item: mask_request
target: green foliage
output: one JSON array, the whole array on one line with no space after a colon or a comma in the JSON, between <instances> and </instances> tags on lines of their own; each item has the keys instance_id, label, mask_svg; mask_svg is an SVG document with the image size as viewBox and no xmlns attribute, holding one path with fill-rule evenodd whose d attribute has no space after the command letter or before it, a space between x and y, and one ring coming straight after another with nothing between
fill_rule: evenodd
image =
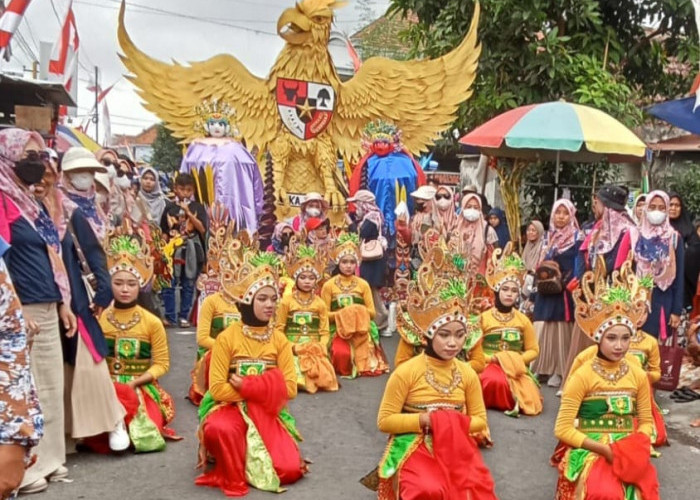
<instances>
[{"instance_id":1,"label":"green foliage","mask_svg":"<svg viewBox=\"0 0 700 500\"><path fill-rule=\"evenodd\" d=\"M454 278L450 278L446 284L446 286L441 290L439 295L441 300L445 301L449 300L453 298L465 298L467 294L467 285L463 280L459 280Z\"/></svg>"},{"instance_id":2,"label":"green foliage","mask_svg":"<svg viewBox=\"0 0 700 500\"><path fill-rule=\"evenodd\" d=\"M153 153L151 162L154 167L165 172L173 172L178 171L182 162L182 147L172 135L169 129L167 129L163 123L157 124L157 135L153 145Z\"/></svg>"},{"instance_id":3,"label":"green foliage","mask_svg":"<svg viewBox=\"0 0 700 500\"><path fill-rule=\"evenodd\" d=\"M269 252L259 252L251 258L249 262L254 266L257 267L266 265L275 268L280 267L282 263L280 259L276 254Z\"/></svg>"},{"instance_id":4,"label":"green foliage","mask_svg":"<svg viewBox=\"0 0 700 500\"><path fill-rule=\"evenodd\" d=\"M305 245L300 245L297 250L297 257L300 259L306 258L310 258L312 259L316 257L316 251L313 247Z\"/></svg>"},{"instance_id":5,"label":"green foliage","mask_svg":"<svg viewBox=\"0 0 700 500\"><path fill-rule=\"evenodd\" d=\"M607 290L601 298L601 300L604 304L608 305L619 302L627 304L631 302L631 294L629 289L623 288L614 287Z\"/></svg>"},{"instance_id":6,"label":"green foliage","mask_svg":"<svg viewBox=\"0 0 700 500\"><path fill-rule=\"evenodd\" d=\"M123 252L132 255L136 255L140 253L141 247L139 241L131 236L127 235L122 235L113 239L110 243L110 251L115 254L118 254Z\"/></svg>"},{"instance_id":7,"label":"green foliage","mask_svg":"<svg viewBox=\"0 0 700 500\"><path fill-rule=\"evenodd\" d=\"M360 244L359 235L356 233L343 233L338 237L336 245L338 246L343 244L349 241L355 244L355 245L359 245Z\"/></svg>"},{"instance_id":8,"label":"green foliage","mask_svg":"<svg viewBox=\"0 0 700 500\"><path fill-rule=\"evenodd\" d=\"M668 192L673 191L678 193L683 200L684 208L696 216L700 216L700 164L687 162L679 165L673 169L671 176L663 178L659 184L653 187L664 190Z\"/></svg>"}]
</instances>

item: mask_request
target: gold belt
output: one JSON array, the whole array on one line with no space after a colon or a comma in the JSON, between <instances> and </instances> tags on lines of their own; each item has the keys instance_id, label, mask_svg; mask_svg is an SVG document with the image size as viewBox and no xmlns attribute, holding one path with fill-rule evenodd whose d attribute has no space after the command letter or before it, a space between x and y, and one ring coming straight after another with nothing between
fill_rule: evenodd
<instances>
[{"instance_id":1,"label":"gold belt","mask_svg":"<svg viewBox=\"0 0 700 500\"><path fill-rule=\"evenodd\" d=\"M448 409L451 410L462 411L465 405L461 405L452 403L447 403L435 402L437 403L417 404L410 404L406 403L403 407L403 412L408 413L421 413L428 412L436 410L444 410Z\"/></svg>"},{"instance_id":2,"label":"gold belt","mask_svg":"<svg viewBox=\"0 0 700 500\"><path fill-rule=\"evenodd\" d=\"M254 358L232 358L230 366L229 373L234 373L240 375L258 375L269 369L277 366L276 361L266 359Z\"/></svg>"},{"instance_id":3,"label":"gold belt","mask_svg":"<svg viewBox=\"0 0 700 500\"><path fill-rule=\"evenodd\" d=\"M151 364L150 360L144 359L125 359L121 358L107 357L107 361L111 374L121 375L138 376L142 374L149 369Z\"/></svg>"},{"instance_id":4,"label":"gold belt","mask_svg":"<svg viewBox=\"0 0 700 500\"><path fill-rule=\"evenodd\" d=\"M613 432L618 433L635 432L634 419L632 416L628 415L619 416L615 415L604 415L598 418L589 419L579 418L578 421L578 430L584 432L608 433Z\"/></svg>"}]
</instances>

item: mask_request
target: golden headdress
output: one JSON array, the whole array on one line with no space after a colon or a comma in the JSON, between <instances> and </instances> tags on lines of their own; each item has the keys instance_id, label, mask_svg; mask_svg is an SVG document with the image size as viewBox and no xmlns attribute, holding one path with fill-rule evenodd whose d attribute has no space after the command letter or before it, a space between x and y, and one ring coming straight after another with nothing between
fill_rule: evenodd
<instances>
[{"instance_id":1,"label":"golden headdress","mask_svg":"<svg viewBox=\"0 0 700 500\"><path fill-rule=\"evenodd\" d=\"M633 334L647 319L653 286L653 281L650 277L638 278L632 268L632 259L630 256L625 262L620 269L613 272L609 282L606 276L605 262L602 258L597 262L594 271L589 271L584 274L579 287L572 293L576 305L575 314L576 321L580 328L595 342L599 343L605 331L616 325L623 325L628 327Z\"/></svg>"},{"instance_id":2,"label":"golden headdress","mask_svg":"<svg viewBox=\"0 0 700 500\"><path fill-rule=\"evenodd\" d=\"M471 291L468 287L468 264L462 255L450 253L444 245L436 245L430 251L418 270L416 280L409 284L407 302L407 312L413 325L424 338L432 339L439 328L448 323L455 321L463 322L469 330L473 327L468 320L470 305Z\"/></svg>"},{"instance_id":3,"label":"golden headdress","mask_svg":"<svg viewBox=\"0 0 700 500\"><path fill-rule=\"evenodd\" d=\"M281 265L281 261L277 255L269 252L260 252L250 247L246 247L240 239L234 238L226 248L220 261L220 268L222 273L221 280L222 290L228 294L235 301L246 304L251 304L256 293L263 287L271 286L277 290L279 281L279 273Z\"/></svg>"},{"instance_id":4,"label":"golden headdress","mask_svg":"<svg viewBox=\"0 0 700 500\"><path fill-rule=\"evenodd\" d=\"M126 271L138 278L141 289L149 283L153 275L153 258L144 234L141 230L136 231L129 224L126 219L124 224L111 230L105 241L105 250L110 276L122 271Z\"/></svg>"},{"instance_id":5,"label":"golden headdress","mask_svg":"<svg viewBox=\"0 0 700 500\"><path fill-rule=\"evenodd\" d=\"M334 249L331 252L331 257L337 264L344 256L353 256L358 262L360 261L359 244L359 236L355 233L343 233L338 236Z\"/></svg>"},{"instance_id":6,"label":"golden headdress","mask_svg":"<svg viewBox=\"0 0 700 500\"><path fill-rule=\"evenodd\" d=\"M326 265L326 261L319 248L311 246L299 244L298 237L292 237L289 244L287 252L285 256L285 260L289 276L295 281L300 274L307 271L313 273L317 279L322 278Z\"/></svg>"},{"instance_id":7,"label":"golden headdress","mask_svg":"<svg viewBox=\"0 0 700 500\"><path fill-rule=\"evenodd\" d=\"M487 262L486 279L491 289L497 293L504 282L513 281L517 283L519 287L523 286L526 269L524 262L518 254L514 251L512 242L508 242L504 249L495 249L490 260Z\"/></svg>"}]
</instances>

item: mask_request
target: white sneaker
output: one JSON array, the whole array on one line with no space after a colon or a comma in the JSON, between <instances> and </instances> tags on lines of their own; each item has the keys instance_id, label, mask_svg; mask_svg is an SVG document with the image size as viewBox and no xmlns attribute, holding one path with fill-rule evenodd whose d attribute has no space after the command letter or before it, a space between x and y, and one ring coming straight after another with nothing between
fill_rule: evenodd
<instances>
[{"instance_id":1,"label":"white sneaker","mask_svg":"<svg viewBox=\"0 0 700 500\"><path fill-rule=\"evenodd\" d=\"M548 387L558 387L561 385L562 379L560 375L553 374L549 379L547 383Z\"/></svg>"},{"instance_id":2,"label":"white sneaker","mask_svg":"<svg viewBox=\"0 0 700 500\"><path fill-rule=\"evenodd\" d=\"M109 433L109 446L111 450L117 452L126 450L130 444L130 439L123 420L120 421L115 429Z\"/></svg>"},{"instance_id":3,"label":"white sneaker","mask_svg":"<svg viewBox=\"0 0 700 500\"><path fill-rule=\"evenodd\" d=\"M387 329L380 331L380 336L385 338L389 338L392 337L392 331L387 328Z\"/></svg>"},{"instance_id":4,"label":"white sneaker","mask_svg":"<svg viewBox=\"0 0 700 500\"><path fill-rule=\"evenodd\" d=\"M38 493L45 491L48 487L48 482L45 478L41 478L19 489L19 494L24 495Z\"/></svg>"}]
</instances>

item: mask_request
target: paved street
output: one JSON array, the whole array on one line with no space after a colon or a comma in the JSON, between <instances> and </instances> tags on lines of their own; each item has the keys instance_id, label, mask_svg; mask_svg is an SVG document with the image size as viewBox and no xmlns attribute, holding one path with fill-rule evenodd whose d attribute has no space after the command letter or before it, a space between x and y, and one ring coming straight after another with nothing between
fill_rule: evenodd
<instances>
[{"instance_id":1,"label":"paved street","mask_svg":"<svg viewBox=\"0 0 700 500\"><path fill-rule=\"evenodd\" d=\"M102 500L137 500L208 499L225 498L220 491L194 486L196 451L196 408L183 398L189 386L189 374L195 354L195 333L170 330L171 372L162 379L163 386L175 397L178 413L173 426L186 440L169 444L165 452L139 456L131 454L120 457L99 456L87 454L70 455L68 464L73 484L52 484L47 493L35 496L37 500L97 499ZM313 461L310 474L283 494L281 500L332 499L373 499L374 495L357 481L375 466L383 450L387 438L376 430L376 413L387 376L378 378L342 381L342 389L338 393L312 395L302 394L290 405L305 439L302 448L304 456ZM544 387L545 413L537 417L513 419L496 412L489 412L489 422L496 447L483 453L496 481L496 490L500 500L547 500L553 498L557 473L547 463L555 444L552 431L558 405L554 390ZM660 475L662 499L696 499L700 488L698 469L700 461L700 444L688 433L671 430L672 447L662 449L663 457L654 461ZM700 414L700 402L684 405L683 411ZM250 499L271 499L274 495L251 490ZM396 342L395 337L384 343L392 360Z\"/></svg>"}]
</instances>

